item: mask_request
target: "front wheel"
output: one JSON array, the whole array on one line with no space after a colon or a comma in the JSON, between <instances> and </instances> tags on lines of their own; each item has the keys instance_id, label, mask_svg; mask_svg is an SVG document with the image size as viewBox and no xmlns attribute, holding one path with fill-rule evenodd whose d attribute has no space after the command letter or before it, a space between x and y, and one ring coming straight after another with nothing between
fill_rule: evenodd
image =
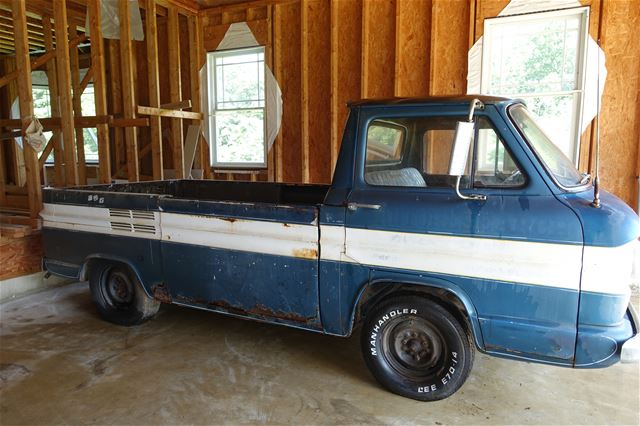
<instances>
[{"instance_id":1,"label":"front wheel","mask_svg":"<svg viewBox=\"0 0 640 426\"><path fill-rule=\"evenodd\" d=\"M384 301L366 316L361 338L361 345L366 364L376 379L385 387L396 394L422 401L433 401L446 398L458 390L466 380L473 364L474 350L473 344L464 329L452 314L440 305L430 300L417 296L401 296Z\"/></svg>"},{"instance_id":2,"label":"front wheel","mask_svg":"<svg viewBox=\"0 0 640 426\"><path fill-rule=\"evenodd\" d=\"M103 262L91 268L90 279L90 288L93 299L102 318L108 321L119 325L130 326L139 324L153 317L158 311L160 303L146 295L141 284L129 267L121 264L108 262Z\"/></svg>"}]
</instances>

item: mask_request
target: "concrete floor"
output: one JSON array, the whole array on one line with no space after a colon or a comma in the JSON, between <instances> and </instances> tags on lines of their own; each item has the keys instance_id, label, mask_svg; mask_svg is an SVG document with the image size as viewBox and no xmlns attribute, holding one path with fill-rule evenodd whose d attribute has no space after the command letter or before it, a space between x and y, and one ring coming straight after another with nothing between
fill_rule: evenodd
<instances>
[{"instance_id":1,"label":"concrete floor","mask_svg":"<svg viewBox=\"0 0 640 426\"><path fill-rule=\"evenodd\" d=\"M0 305L0 424L219 424L223 423L370 424L640 424L639 369L637 365L618 365L602 370L575 370L509 361L478 355L469 380L458 393L446 400L435 403L422 403L396 396L382 389L368 372L360 356L357 338L344 339L236 319L206 312L164 305L157 318L137 328L124 328L100 321L91 302L88 287L82 283L50 290Z\"/></svg>"}]
</instances>

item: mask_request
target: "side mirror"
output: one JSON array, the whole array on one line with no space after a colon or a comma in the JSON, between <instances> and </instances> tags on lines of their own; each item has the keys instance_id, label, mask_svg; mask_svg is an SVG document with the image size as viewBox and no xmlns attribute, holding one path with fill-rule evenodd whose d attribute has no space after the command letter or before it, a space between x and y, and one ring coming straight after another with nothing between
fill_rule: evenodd
<instances>
[{"instance_id":1,"label":"side mirror","mask_svg":"<svg viewBox=\"0 0 640 426\"><path fill-rule=\"evenodd\" d=\"M471 121L469 122L457 122L453 145L449 165L448 175L453 176L460 176L464 175L467 163L469 151L474 138L475 126L475 122Z\"/></svg>"},{"instance_id":2,"label":"side mirror","mask_svg":"<svg viewBox=\"0 0 640 426\"><path fill-rule=\"evenodd\" d=\"M473 116L476 108L484 106L481 101L477 99L473 99L470 106L468 122L457 122L453 145L450 158L448 174L457 177L455 188L457 196L462 199L469 200L485 200L486 196L478 194L465 195L460 192L460 181L465 172L470 148L474 140L475 132L475 124L473 120Z\"/></svg>"}]
</instances>

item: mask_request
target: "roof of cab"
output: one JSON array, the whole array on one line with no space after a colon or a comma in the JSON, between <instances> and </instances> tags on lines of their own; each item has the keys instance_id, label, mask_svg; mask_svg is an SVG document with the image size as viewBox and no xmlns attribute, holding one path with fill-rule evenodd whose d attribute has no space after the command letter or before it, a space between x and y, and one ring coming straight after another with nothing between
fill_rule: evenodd
<instances>
[{"instance_id":1,"label":"roof of cab","mask_svg":"<svg viewBox=\"0 0 640 426\"><path fill-rule=\"evenodd\" d=\"M357 106L380 106L401 105L456 104L470 103L473 99L477 99L486 104L492 104L515 100L503 97L483 95L464 95L462 96L421 97L419 98L401 98L401 97L381 99L364 99L347 103L350 107Z\"/></svg>"}]
</instances>

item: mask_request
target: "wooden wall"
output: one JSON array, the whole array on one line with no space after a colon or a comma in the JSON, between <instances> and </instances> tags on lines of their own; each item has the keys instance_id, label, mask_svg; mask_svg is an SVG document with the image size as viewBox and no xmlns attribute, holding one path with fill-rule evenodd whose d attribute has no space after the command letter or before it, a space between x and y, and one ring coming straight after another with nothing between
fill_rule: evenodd
<instances>
[{"instance_id":1,"label":"wooden wall","mask_svg":"<svg viewBox=\"0 0 640 426\"><path fill-rule=\"evenodd\" d=\"M268 170L257 172L257 179L296 182L330 182L347 113L346 102L353 99L401 96L453 95L466 93L467 54L470 47L483 33L484 18L495 17L508 4L508 0L322 0L267 2L260 0L241 5L201 10L204 50L215 50L230 23L248 21L252 28L259 28L258 41L268 46L271 66L283 92L284 111L281 131L271 152ZM601 37L609 72L603 103L601 127L602 153L601 169L603 185L635 207L637 197L635 176L640 173L640 111L639 102L640 49L635 45L640 17L640 2L633 0L581 0L591 8L590 31L594 38ZM580 159L581 169L593 171L593 149L594 133L590 127L583 137ZM216 173L216 179L249 179L247 174Z\"/></svg>"},{"instance_id":2,"label":"wooden wall","mask_svg":"<svg viewBox=\"0 0 640 426\"><path fill-rule=\"evenodd\" d=\"M202 144L196 160L196 168L204 166L205 177L219 179L330 183L347 114L346 102L350 100L399 96L455 95L466 93L467 50L483 33L484 18L496 16L509 0L257 0L238 5L196 10L180 7L186 0L141 1L146 38L123 46L121 41L106 40L102 43L106 91L106 114L120 120L121 125L108 124L108 149L100 156L110 158L110 174L78 171L77 176L141 180L165 177L161 170L174 168L181 158L186 126L197 120L141 115L134 111L138 105L156 106L191 99L193 112L199 112L199 83L195 77L204 60L204 51L214 51L232 22L247 22L259 43L266 45L266 61L279 83L283 94L282 127L268 157L268 167L262 170L242 171L209 169L207 146ZM634 206L638 197L636 176L640 173L640 51L635 44L640 20L640 0L581 0L591 7L590 33L595 38L601 38L609 72L602 109L602 184ZM6 163L0 178L7 191L24 192L25 163ZM583 170L593 171L594 131L590 127L582 138L580 164ZM15 64L5 59L1 71L9 73ZM157 82L153 78L154 58L153 50L157 50ZM155 20L155 37L148 18L150 6ZM12 155L12 148L5 143L0 156ZM1 191L0 204L15 196ZM9 84L2 91L16 91ZM7 107L1 105L3 117Z\"/></svg>"}]
</instances>

